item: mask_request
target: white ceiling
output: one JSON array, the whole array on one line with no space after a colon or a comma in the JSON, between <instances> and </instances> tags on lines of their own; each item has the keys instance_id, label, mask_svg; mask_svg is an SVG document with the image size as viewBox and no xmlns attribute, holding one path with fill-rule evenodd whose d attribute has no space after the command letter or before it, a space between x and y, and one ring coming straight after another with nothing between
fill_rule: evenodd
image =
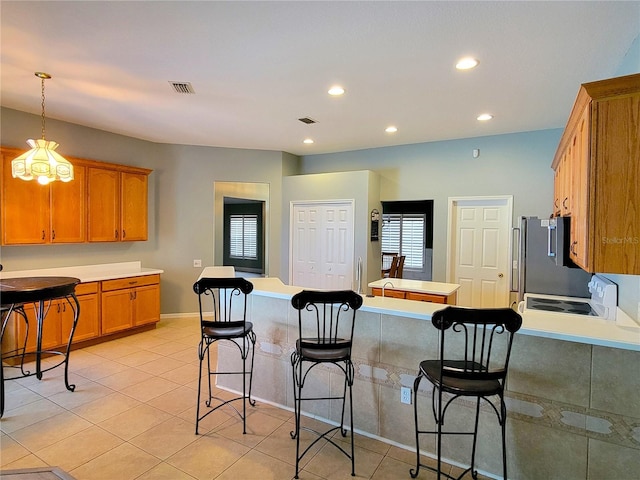
<instances>
[{"instance_id":1,"label":"white ceiling","mask_svg":"<svg viewBox=\"0 0 640 480\"><path fill-rule=\"evenodd\" d=\"M1 104L5 107L40 115L40 81L33 72L43 70L54 77L46 82L46 116L155 142L275 150L302 155L564 127L580 83L614 76L635 37L640 33L640 2L328 2L102 1L1 1ZM471 54L481 62L473 71L460 72L454 68L457 58ZM192 82L196 95L176 94L169 81ZM346 94L338 99L327 95L327 89L335 83L345 86ZM496 115L491 122L479 123L475 117L484 111ZM309 116L319 123L305 126L297 118ZM392 123L400 130L392 136L383 130ZM314 145L302 145L306 136L315 139Z\"/></svg>"}]
</instances>

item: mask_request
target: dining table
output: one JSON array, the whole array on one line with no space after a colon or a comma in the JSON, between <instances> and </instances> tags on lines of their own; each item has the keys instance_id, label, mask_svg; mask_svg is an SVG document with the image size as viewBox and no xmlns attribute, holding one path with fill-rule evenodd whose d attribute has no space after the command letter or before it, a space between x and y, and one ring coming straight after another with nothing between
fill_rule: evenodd
<instances>
[{"instance_id":1,"label":"dining table","mask_svg":"<svg viewBox=\"0 0 640 480\"><path fill-rule=\"evenodd\" d=\"M81 280L75 277L53 276L38 276L36 277L4 278L0 279L0 304L2 319L2 327L0 335L0 356L2 360L2 368L0 368L0 417L4 416L5 402L5 380L11 380L35 375L40 381L45 372L64 364L64 379L66 388L73 393L75 385L70 384L68 378L69 356L74 333L77 325L80 312L80 305L75 293L75 287ZM59 299L67 303L73 311L73 320L65 350L42 350L42 335L47 315L52 301ZM15 316L25 322L26 332L23 346L16 345L7 352L1 351L6 347L2 344L8 322ZM35 313L36 341L35 351L27 351L27 339L29 332L29 319L24 307L29 304L33 304ZM20 359L19 375L5 378L4 371L6 362L6 368L12 367L8 361L16 357ZM59 362L54 362L43 369L42 361L43 355L56 355L61 357ZM25 359L29 356L35 356L35 371L25 370Z\"/></svg>"}]
</instances>

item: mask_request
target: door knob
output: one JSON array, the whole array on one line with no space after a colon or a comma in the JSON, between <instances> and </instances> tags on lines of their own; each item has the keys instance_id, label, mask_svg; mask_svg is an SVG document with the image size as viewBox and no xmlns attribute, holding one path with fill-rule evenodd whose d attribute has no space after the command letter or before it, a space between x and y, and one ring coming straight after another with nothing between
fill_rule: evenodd
<instances>
[{"instance_id":1,"label":"door knob","mask_svg":"<svg viewBox=\"0 0 640 480\"><path fill-rule=\"evenodd\" d=\"M501 278L505 277L504 276L504 274L503 273L499 273L498 277Z\"/></svg>"}]
</instances>

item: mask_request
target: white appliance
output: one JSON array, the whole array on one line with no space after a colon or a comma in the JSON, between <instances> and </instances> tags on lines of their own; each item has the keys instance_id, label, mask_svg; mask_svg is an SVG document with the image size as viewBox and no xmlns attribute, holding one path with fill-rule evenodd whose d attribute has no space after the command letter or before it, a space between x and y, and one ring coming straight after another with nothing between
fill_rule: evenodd
<instances>
[{"instance_id":1,"label":"white appliance","mask_svg":"<svg viewBox=\"0 0 640 480\"><path fill-rule=\"evenodd\" d=\"M518 304L518 312L523 313L537 311L561 316L596 317L608 320L615 320L617 307L617 285L604 277L594 274L588 284L588 289L591 294L591 298L558 296L552 295L529 293L524 293L524 299Z\"/></svg>"}]
</instances>

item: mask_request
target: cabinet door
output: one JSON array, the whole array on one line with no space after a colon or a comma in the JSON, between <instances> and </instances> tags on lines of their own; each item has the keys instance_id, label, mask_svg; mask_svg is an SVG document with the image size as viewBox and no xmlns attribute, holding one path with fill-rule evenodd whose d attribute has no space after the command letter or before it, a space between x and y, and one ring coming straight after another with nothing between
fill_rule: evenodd
<instances>
[{"instance_id":1,"label":"cabinet door","mask_svg":"<svg viewBox=\"0 0 640 480\"><path fill-rule=\"evenodd\" d=\"M160 289L159 285L150 285L148 286L138 287L134 289L134 307L133 322L135 326L158 322L160 315Z\"/></svg>"},{"instance_id":2,"label":"cabinet door","mask_svg":"<svg viewBox=\"0 0 640 480\"><path fill-rule=\"evenodd\" d=\"M595 197L590 200L594 220L592 225L593 271L634 275L640 274L640 145L639 137L640 125L640 94L635 83L636 93L597 101L593 110L595 117L592 145L594 149L592 153Z\"/></svg>"},{"instance_id":3,"label":"cabinet door","mask_svg":"<svg viewBox=\"0 0 640 480\"><path fill-rule=\"evenodd\" d=\"M147 187L148 179L147 175L121 172L121 228L122 232L121 237L121 241L126 241L147 240L148 236L147 221Z\"/></svg>"},{"instance_id":4,"label":"cabinet door","mask_svg":"<svg viewBox=\"0 0 640 480\"><path fill-rule=\"evenodd\" d=\"M61 314L62 308L61 301L57 300L50 302L44 302L44 308L46 315L43 322L42 339L42 350L53 349L58 347L62 344L61 325ZM36 310L36 304L26 304L24 308L29 324L27 342L27 351L32 352L36 350L37 329ZM24 345L24 339L27 334L27 327L21 317L17 315L18 327L18 346Z\"/></svg>"},{"instance_id":5,"label":"cabinet door","mask_svg":"<svg viewBox=\"0 0 640 480\"><path fill-rule=\"evenodd\" d=\"M589 198L590 158L591 154L590 145L590 114L591 108L590 103L585 109L580 119L574 139L575 150L573 170L571 231L570 236L570 257L572 261L585 270L590 271L588 258L589 244L589 221L588 217L589 205Z\"/></svg>"},{"instance_id":6,"label":"cabinet door","mask_svg":"<svg viewBox=\"0 0 640 480\"><path fill-rule=\"evenodd\" d=\"M561 173L560 177L561 187L560 197L559 197L561 216L569 216L571 212L571 187L572 165L574 150L572 145L570 145L567 151L563 156L561 164Z\"/></svg>"},{"instance_id":7,"label":"cabinet door","mask_svg":"<svg viewBox=\"0 0 640 480\"><path fill-rule=\"evenodd\" d=\"M132 311L133 289L118 290L103 292L101 298L101 330L102 334L109 334L133 327L132 318Z\"/></svg>"},{"instance_id":8,"label":"cabinet door","mask_svg":"<svg viewBox=\"0 0 640 480\"><path fill-rule=\"evenodd\" d=\"M37 181L25 181L17 178L13 178L11 169L12 153L2 153L2 185L1 192L2 238L2 245L29 244L43 244L49 242L49 205L50 185L40 185Z\"/></svg>"},{"instance_id":9,"label":"cabinet door","mask_svg":"<svg viewBox=\"0 0 640 480\"><path fill-rule=\"evenodd\" d=\"M86 167L74 164L74 180L67 182L54 182L50 184L51 192L50 214L51 218L51 243L81 243L86 241Z\"/></svg>"},{"instance_id":10,"label":"cabinet door","mask_svg":"<svg viewBox=\"0 0 640 480\"><path fill-rule=\"evenodd\" d=\"M90 167L87 173L88 207L88 241L93 242L114 242L120 240L120 207L119 203L120 187L120 173L114 170Z\"/></svg>"},{"instance_id":11,"label":"cabinet door","mask_svg":"<svg viewBox=\"0 0 640 480\"><path fill-rule=\"evenodd\" d=\"M74 335L73 342L75 343L90 339L96 338L100 336L100 324L98 294L91 294L89 295L81 295L77 297L80 305L80 314ZM69 305L65 303L62 315L62 340L66 345L73 323L73 311Z\"/></svg>"}]
</instances>

